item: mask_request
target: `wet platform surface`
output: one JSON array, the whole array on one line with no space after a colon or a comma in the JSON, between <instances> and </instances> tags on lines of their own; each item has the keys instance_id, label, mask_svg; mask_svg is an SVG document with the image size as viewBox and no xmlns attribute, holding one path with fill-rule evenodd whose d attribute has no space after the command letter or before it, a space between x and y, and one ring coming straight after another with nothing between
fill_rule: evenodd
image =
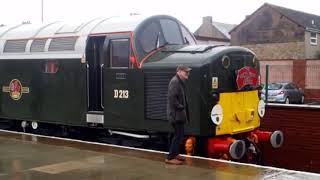
<instances>
[{"instance_id":1,"label":"wet platform surface","mask_svg":"<svg viewBox=\"0 0 320 180\"><path fill-rule=\"evenodd\" d=\"M193 179L227 180L231 179L244 180L258 180L262 179L279 180L293 180L297 179L310 180L320 180L320 175L318 174L257 166L253 166L198 158L187 158L186 164L181 166L168 165L164 163L164 159L165 155L163 153L137 150L99 144L85 143L78 141L72 141L60 139L54 139L46 137L12 133L3 131L0 131L0 180L7 180L100 180L109 179L113 180L133 179L137 180L170 179Z\"/></svg>"}]
</instances>

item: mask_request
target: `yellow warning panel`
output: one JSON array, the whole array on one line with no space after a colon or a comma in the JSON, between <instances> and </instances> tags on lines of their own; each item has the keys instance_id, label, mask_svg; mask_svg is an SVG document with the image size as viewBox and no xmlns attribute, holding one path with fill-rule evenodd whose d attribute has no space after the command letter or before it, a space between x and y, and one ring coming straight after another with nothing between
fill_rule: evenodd
<instances>
[{"instance_id":1,"label":"yellow warning panel","mask_svg":"<svg viewBox=\"0 0 320 180\"><path fill-rule=\"evenodd\" d=\"M251 131L260 126L260 118L258 114L258 107L259 99L257 90L253 90L255 91L250 91L221 93L219 103L222 107L223 111L223 120L221 124L216 127L216 135L232 134L230 135Z\"/></svg>"}]
</instances>

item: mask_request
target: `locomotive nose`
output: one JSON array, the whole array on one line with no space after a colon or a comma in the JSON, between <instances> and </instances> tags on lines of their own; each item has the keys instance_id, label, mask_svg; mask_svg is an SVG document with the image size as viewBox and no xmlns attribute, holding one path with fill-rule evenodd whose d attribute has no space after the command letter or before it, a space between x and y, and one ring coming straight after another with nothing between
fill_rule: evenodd
<instances>
[{"instance_id":1,"label":"locomotive nose","mask_svg":"<svg viewBox=\"0 0 320 180\"><path fill-rule=\"evenodd\" d=\"M245 153L246 150L245 143L243 140L237 140L235 141L231 144L229 149L229 153L233 159L241 159Z\"/></svg>"}]
</instances>

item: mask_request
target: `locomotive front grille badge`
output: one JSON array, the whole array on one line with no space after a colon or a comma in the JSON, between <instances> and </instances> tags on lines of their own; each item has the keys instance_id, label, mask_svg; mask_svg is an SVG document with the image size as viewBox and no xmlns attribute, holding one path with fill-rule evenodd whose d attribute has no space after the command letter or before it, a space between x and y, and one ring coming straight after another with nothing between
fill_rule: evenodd
<instances>
[{"instance_id":1,"label":"locomotive front grille badge","mask_svg":"<svg viewBox=\"0 0 320 180\"><path fill-rule=\"evenodd\" d=\"M14 79L10 82L9 86L3 86L2 88L2 92L6 92L10 94L10 97L14 100L19 100L22 96L23 93L28 93L30 92L29 87L23 87L21 83L18 79Z\"/></svg>"}]
</instances>

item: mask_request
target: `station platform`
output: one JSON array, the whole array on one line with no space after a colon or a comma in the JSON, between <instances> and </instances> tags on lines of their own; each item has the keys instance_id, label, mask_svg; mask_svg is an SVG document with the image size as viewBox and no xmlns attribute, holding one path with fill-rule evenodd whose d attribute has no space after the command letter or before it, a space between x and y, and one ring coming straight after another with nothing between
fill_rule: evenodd
<instances>
[{"instance_id":1,"label":"station platform","mask_svg":"<svg viewBox=\"0 0 320 180\"><path fill-rule=\"evenodd\" d=\"M186 162L184 166L168 165L164 163L165 153L156 151L122 147L117 146L66 139L50 137L5 131L0 130L0 180L7 180L102 180L107 179L116 180L137 179L141 180L172 179L192 179L229 180L233 179L242 180L294 180L298 179L309 180L320 180L320 174L297 171L237 163L226 161L209 159L198 157L186 157Z\"/></svg>"}]
</instances>

